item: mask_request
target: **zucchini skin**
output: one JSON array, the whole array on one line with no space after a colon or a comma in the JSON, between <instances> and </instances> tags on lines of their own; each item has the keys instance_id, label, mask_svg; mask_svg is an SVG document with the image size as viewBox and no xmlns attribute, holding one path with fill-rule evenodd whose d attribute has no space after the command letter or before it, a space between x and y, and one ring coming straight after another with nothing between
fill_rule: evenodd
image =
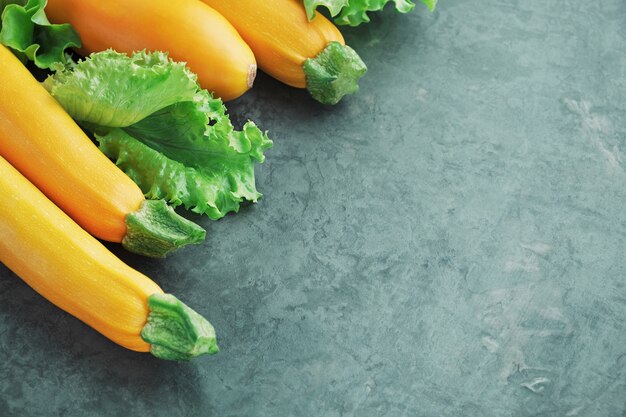
<instances>
[{"instance_id":1,"label":"zucchini skin","mask_svg":"<svg viewBox=\"0 0 626 417\"><path fill-rule=\"evenodd\" d=\"M150 352L150 345L142 339L141 332L149 316L148 299L151 295L164 293L160 287L147 277L123 263L99 242L79 226L4 159L0 157L0 191L4 197L0 201L0 261L10 269L41 295L60 308L79 319L116 343L131 350L142 352Z\"/></svg>"}]
</instances>

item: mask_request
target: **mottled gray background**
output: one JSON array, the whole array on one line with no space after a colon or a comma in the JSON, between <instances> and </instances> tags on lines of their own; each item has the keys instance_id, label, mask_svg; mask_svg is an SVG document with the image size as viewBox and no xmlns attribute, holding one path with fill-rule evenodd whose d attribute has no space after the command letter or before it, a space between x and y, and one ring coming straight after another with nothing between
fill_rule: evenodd
<instances>
[{"instance_id":1,"label":"mottled gray background","mask_svg":"<svg viewBox=\"0 0 626 417\"><path fill-rule=\"evenodd\" d=\"M407 17L388 11L365 27L345 31L347 38L370 66L360 92L332 109L316 104L304 94L260 75L256 89L229 107L237 124L249 117L270 132L275 144L257 175L264 200L218 222L200 220L210 231L206 242L162 261L139 259L112 246L114 251L209 318L218 330L221 353L186 364L167 363L122 349L42 299L6 269L0 268L0 416L106 416L335 417L344 416L476 417L578 416L611 417L626 416L626 160L626 5L625 1L443 0L437 12L429 15L422 5Z\"/></svg>"}]
</instances>

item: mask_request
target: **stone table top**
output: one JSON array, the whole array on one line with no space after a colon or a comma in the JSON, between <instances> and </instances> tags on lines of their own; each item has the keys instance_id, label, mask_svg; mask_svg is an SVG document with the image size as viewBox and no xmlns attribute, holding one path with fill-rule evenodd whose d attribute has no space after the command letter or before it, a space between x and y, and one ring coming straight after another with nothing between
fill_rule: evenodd
<instances>
[{"instance_id":1,"label":"stone table top","mask_svg":"<svg viewBox=\"0 0 626 417\"><path fill-rule=\"evenodd\" d=\"M249 118L270 132L275 144L256 173L263 200L217 222L194 217L209 230L205 244L185 249L164 261L141 259L109 244L109 248L208 318L217 330L221 353L179 365L122 349L43 299L2 266L0 273L0 416L302 417L436 417L625 416L626 410L626 7L625 1L443 0L432 15L421 4L408 16L387 10L366 26L344 29L345 37L370 66L359 92L335 107L325 107L261 74L255 89L228 107L237 125Z\"/></svg>"}]
</instances>

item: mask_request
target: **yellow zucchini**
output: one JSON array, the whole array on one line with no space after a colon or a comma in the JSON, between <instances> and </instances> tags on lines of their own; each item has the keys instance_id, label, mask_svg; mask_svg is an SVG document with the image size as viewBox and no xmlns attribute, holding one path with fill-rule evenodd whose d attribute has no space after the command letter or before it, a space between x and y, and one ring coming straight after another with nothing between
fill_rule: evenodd
<instances>
[{"instance_id":1,"label":"yellow zucchini","mask_svg":"<svg viewBox=\"0 0 626 417\"><path fill-rule=\"evenodd\" d=\"M144 255L161 257L170 251L190 243L198 243L204 240L205 232L201 227L179 216L162 201L146 201L139 187L98 149L60 105L5 46L0 45L0 61L3 65L0 80L0 155L5 158L87 231L100 239L121 243L128 249Z\"/></svg>"},{"instance_id":2,"label":"yellow zucchini","mask_svg":"<svg viewBox=\"0 0 626 417\"><path fill-rule=\"evenodd\" d=\"M37 292L56 305L87 324L116 343L134 351L149 352L162 359L187 360L202 353L216 353L217 347L213 327L204 319L172 296L164 294L160 287L144 275L126 265L86 232L50 201L31 183L4 159L0 157L0 192L3 197L0 201L0 260Z\"/></svg>"},{"instance_id":3,"label":"yellow zucchini","mask_svg":"<svg viewBox=\"0 0 626 417\"><path fill-rule=\"evenodd\" d=\"M143 50L168 52L173 60L186 62L192 71L197 74L200 85L224 100L229 100L239 97L252 86L256 73L256 61L253 53L232 25L220 13L196 0L134 0L130 1L116 0L49 0L45 10L52 23L70 23L79 34L83 45L82 53L98 52L110 48L126 53Z\"/></svg>"},{"instance_id":4,"label":"yellow zucchini","mask_svg":"<svg viewBox=\"0 0 626 417\"><path fill-rule=\"evenodd\" d=\"M310 22L301 0L202 0L226 17L233 25L252 49L262 70L279 80L293 87L307 88L315 99L325 104L335 104L346 94L358 91L358 79L365 74L367 68L355 51L346 45L343 36L334 24L318 12Z\"/></svg>"}]
</instances>

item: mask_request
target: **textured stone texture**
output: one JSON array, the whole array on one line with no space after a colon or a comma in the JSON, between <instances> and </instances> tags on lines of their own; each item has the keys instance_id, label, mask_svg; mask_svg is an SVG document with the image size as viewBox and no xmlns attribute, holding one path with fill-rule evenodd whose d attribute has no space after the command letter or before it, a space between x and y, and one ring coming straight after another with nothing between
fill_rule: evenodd
<instances>
[{"instance_id":1,"label":"textured stone texture","mask_svg":"<svg viewBox=\"0 0 626 417\"><path fill-rule=\"evenodd\" d=\"M229 107L238 123L249 117L271 132L276 144L257 176L264 200L220 221L200 220L209 230L207 242L160 261L141 259L112 246L114 251L210 319L218 331L221 353L186 364L167 363L122 349L45 301L3 267L0 271L0 416L218 416L222 417L267 416L348 416L475 417L572 416L615 417L626 415L626 222L625 218L626 180L624 153L626 134L626 5L625 1L443 0L436 14L420 11L404 17L388 11L364 28L346 30L346 37L370 66L360 93L332 109L315 104L304 94L261 75L255 90Z\"/></svg>"}]
</instances>

